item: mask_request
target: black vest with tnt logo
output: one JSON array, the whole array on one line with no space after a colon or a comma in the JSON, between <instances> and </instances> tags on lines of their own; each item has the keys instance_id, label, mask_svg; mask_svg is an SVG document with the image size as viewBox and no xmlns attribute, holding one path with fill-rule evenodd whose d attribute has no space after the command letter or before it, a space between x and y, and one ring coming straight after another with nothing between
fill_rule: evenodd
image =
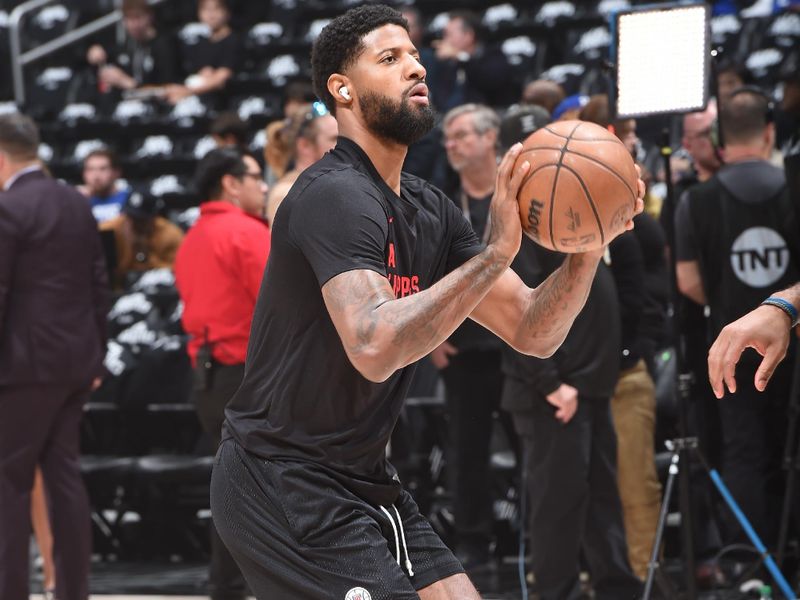
<instances>
[{"instance_id":1,"label":"black vest with tnt logo","mask_svg":"<svg viewBox=\"0 0 800 600\"><path fill-rule=\"evenodd\" d=\"M785 181L771 189L762 189L763 197L756 197L739 189L731 189L729 181L717 174L708 181L689 189L689 208L698 248L698 257L704 289L711 312L711 321L715 336L727 324L746 314L772 293L793 284L800 279L800 248L796 215ZM735 169L740 165L734 164L725 168Z\"/></svg>"}]
</instances>

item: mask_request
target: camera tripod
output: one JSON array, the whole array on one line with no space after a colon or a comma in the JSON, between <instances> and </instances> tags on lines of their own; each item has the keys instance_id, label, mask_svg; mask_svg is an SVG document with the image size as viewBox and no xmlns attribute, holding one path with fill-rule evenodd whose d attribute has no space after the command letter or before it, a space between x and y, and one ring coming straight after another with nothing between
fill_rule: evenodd
<instances>
[{"instance_id":1,"label":"camera tripod","mask_svg":"<svg viewBox=\"0 0 800 600\"><path fill-rule=\"evenodd\" d=\"M642 600L650 600L655 579L656 569L660 566L658 558L669 509L669 503L674 487L675 478L681 470L688 471L688 454L693 453L705 470L753 544L763 559L765 565L783 594L789 600L796 600L796 597L774 560L729 491L716 469L709 467L699 450L697 438L680 438L667 442L667 447L672 453L668 477L657 528L655 541L651 554ZM694 573L688 573L691 578ZM684 465L680 464L683 459Z\"/></svg>"}]
</instances>

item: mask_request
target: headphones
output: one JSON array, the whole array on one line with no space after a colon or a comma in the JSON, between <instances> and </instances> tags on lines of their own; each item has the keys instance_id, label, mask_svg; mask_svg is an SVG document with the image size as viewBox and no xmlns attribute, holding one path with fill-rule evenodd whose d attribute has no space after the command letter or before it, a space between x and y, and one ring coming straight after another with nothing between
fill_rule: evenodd
<instances>
[{"instance_id":1,"label":"headphones","mask_svg":"<svg viewBox=\"0 0 800 600\"><path fill-rule=\"evenodd\" d=\"M351 98L348 88L345 86L343 86L339 88L339 93L341 97L347 100L350 100Z\"/></svg>"},{"instance_id":2,"label":"headphones","mask_svg":"<svg viewBox=\"0 0 800 600\"><path fill-rule=\"evenodd\" d=\"M751 85L744 85L733 90L728 97L729 100L738 95L747 93L755 95L761 98L765 101L766 105L764 116L765 126L775 121L775 103L773 98L762 89L757 86ZM717 116L711 124L710 139L712 145L718 157L721 157L721 151L724 146L724 137L721 136L720 125L721 103L719 103Z\"/></svg>"}]
</instances>

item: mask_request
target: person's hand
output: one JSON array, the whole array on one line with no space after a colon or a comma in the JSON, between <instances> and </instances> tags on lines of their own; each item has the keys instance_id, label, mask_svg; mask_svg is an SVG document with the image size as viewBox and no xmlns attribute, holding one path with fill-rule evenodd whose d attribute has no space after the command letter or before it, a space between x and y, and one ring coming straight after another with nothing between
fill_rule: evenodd
<instances>
[{"instance_id":1,"label":"person's hand","mask_svg":"<svg viewBox=\"0 0 800 600\"><path fill-rule=\"evenodd\" d=\"M736 391L735 368L742 353L747 347L755 349L763 358L755 375L754 384L759 391L764 391L776 367L785 356L789 341L789 317L780 308L768 306L760 306L723 329L709 351L708 360L709 381L716 397L721 399L725 392L724 385L732 394Z\"/></svg>"},{"instance_id":2,"label":"person's hand","mask_svg":"<svg viewBox=\"0 0 800 600\"><path fill-rule=\"evenodd\" d=\"M101 65L107 62L107 54L102 46L96 44L91 46L87 52L87 60L91 65L96 66Z\"/></svg>"},{"instance_id":3,"label":"person's hand","mask_svg":"<svg viewBox=\"0 0 800 600\"><path fill-rule=\"evenodd\" d=\"M447 341L445 341L441 344L430 353L430 357L435 367L439 370L441 370L449 366L450 362L449 358L454 355L458 354L458 349Z\"/></svg>"},{"instance_id":4,"label":"person's hand","mask_svg":"<svg viewBox=\"0 0 800 600\"><path fill-rule=\"evenodd\" d=\"M103 382L103 378L101 377L98 377L94 378L91 385L90 390L92 392L96 391L102 384Z\"/></svg>"},{"instance_id":5,"label":"person's hand","mask_svg":"<svg viewBox=\"0 0 800 600\"><path fill-rule=\"evenodd\" d=\"M578 397L578 393L577 389L567 384L562 383L554 392L546 396L547 402L557 408L555 418L564 424L568 423L573 417L577 409Z\"/></svg>"},{"instance_id":6,"label":"person's hand","mask_svg":"<svg viewBox=\"0 0 800 600\"><path fill-rule=\"evenodd\" d=\"M492 247L496 250L510 263L519 250L521 242L522 230L517 195L524 177L530 169L530 162L524 161L515 169L515 162L522 149L522 144L518 143L509 149L500 163L497 174L494 194L491 202L489 220L492 227L487 246Z\"/></svg>"},{"instance_id":7,"label":"person's hand","mask_svg":"<svg viewBox=\"0 0 800 600\"><path fill-rule=\"evenodd\" d=\"M114 65L109 65L101 68L99 74L101 81L110 86L122 89L130 89L135 87L135 81L121 69Z\"/></svg>"},{"instance_id":8,"label":"person's hand","mask_svg":"<svg viewBox=\"0 0 800 600\"><path fill-rule=\"evenodd\" d=\"M634 217L643 212L644 206L644 199L646 192L646 185L642 177L641 169L639 165L635 165L638 177L637 182L638 189L637 192L637 196L635 204L633 216L629 219L625 225L625 230L632 230L634 227L633 217Z\"/></svg>"},{"instance_id":9,"label":"person's hand","mask_svg":"<svg viewBox=\"0 0 800 600\"><path fill-rule=\"evenodd\" d=\"M182 100L192 95L192 92L186 86L175 84L171 84L165 87L165 97L170 104L176 104Z\"/></svg>"}]
</instances>

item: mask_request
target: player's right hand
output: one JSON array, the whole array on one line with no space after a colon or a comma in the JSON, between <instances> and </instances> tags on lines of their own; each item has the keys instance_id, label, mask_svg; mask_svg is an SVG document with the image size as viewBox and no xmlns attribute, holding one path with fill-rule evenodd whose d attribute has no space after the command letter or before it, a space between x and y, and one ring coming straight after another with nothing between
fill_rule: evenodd
<instances>
[{"instance_id":1,"label":"player's right hand","mask_svg":"<svg viewBox=\"0 0 800 600\"><path fill-rule=\"evenodd\" d=\"M522 228L517 197L520 188L524 178L530 169L529 161L524 161L515 169L515 163L522 149L522 143L517 143L509 149L503 158L498 168L494 193L490 210L490 220L491 230L488 245L494 248L510 263L516 255L521 244Z\"/></svg>"}]
</instances>

